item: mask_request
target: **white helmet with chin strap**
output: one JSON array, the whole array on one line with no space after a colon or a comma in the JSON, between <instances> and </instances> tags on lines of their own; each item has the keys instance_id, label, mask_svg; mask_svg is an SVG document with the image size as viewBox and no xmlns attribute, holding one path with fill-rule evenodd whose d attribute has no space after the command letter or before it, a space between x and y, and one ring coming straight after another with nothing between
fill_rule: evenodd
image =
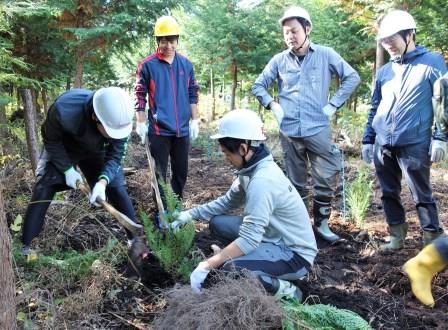
<instances>
[{"instance_id":1,"label":"white helmet with chin strap","mask_svg":"<svg viewBox=\"0 0 448 330\"><path fill-rule=\"evenodd\" d=\"M93 106L95 114L109 136L114 139L121 139L129 136L132 130L132 121L134 114L128 94L122 89L118 87L109 87L105 88L102 88L95 92L93 99Z\"/></svg>"},{"instance_id":2,"label":"white helmet with chin strap","mask_svg":"<svg viewBox=\"0 0 448 330\"><path fill-rule=\"evenodd\" d=\"M292 6L285 11L282 17L278 21L281 26L283 26L284 21L289 19L296 18L301 18L307 21L310 25L310 32L312 28L312 22L309 14L304 8L297 6Z\"/></svg>"},{"instance_id":3,"label":"white helmet with chin strap","mask_svg":"<svg viewBox=\"0 0 448 330\"><path fill-rule=\"evenodd\" d=\"M413 17L408 12L401 10L394 10L385 15L381 21L377 37L378 40L386 38L391 36L403 30L416 30L416 23Z\"/></svg>"},{"instance_id":4,"label":"white helmet with chin strap","mask_svg":"<svg viewBox=\"0 0 448 330\"><path fill-rule=\"evenodd\" d=\"M262 141L266 139L266 137L263 132L263 123L257 114L253 111L245 109L236 109L227 113L220 119L218 133L211 136L211 139L215 139L226 138L226 137L239 139L253 141Z\"/></svg>"}]
</instances>

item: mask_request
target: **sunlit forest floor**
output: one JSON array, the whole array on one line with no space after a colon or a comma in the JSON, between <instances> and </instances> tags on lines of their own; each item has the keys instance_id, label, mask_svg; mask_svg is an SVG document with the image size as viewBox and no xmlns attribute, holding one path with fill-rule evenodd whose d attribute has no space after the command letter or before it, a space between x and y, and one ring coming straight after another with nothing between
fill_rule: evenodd
<instances>
[{"instance_id":1,"label":"sunlit forest floor","mask_svg":"<svg viewBox=\"0 0 448 330\"><path fill-rule=\"evenodd\" d=\"M358 237L360 230L343 217L342 194L337 199L331 221L331 226L337 234L344 238L343 242L333 245L318 239L319 253L311 273L298 284L305 293L305 301L311 304L318 303L329 304L356 312L377 329L444 329L448 323L448 271L442 272L436 277L432 287L437 306L433 310L422 307L411 294L409 281L401 270L402 263L417 254L421 246L420 229L415 208L408 190L404 185L403 199L410 228L404 249L392 255L382 255L376 252L379 246L388 235L380 200L379 186L375 184L372 200L365 223L366 236ZM161 291L175 283L165 282L152 273L142 280L130 275L126 260L117 260L113 265L106 262L99 264L85 276L56 277L50 268L35 269L17 261L15 267L17 278L19 325L23 328L79 329L95 328L120 329L149 328L153 319L166 307ZM125 233L115 221L102 211L90 208L80 192L69 191L59 195L48 211L44 230L35 242L42 256L60 250L73 249L80 252L99 249L105 246L110 237L115 237L123 244L118 247L125 252ZM184 202L185 209L213 199L224 193L229 187L233 179L233 170L219 155L216 149L203 144L192 148L190 156L190 167ZM153 215L155 209L150 190L148 169L144 149L134 140L125 166L132 167L127 176L128 190L136 209ZM32 173L24 162L18 162L5 171L5 196L8 222L13 223L19 215L24 214L34 181ZM439 205L441 222L448 227L448 188L445 168L434 168L432 174L434 193ZM211 254L209 233L206 225L198 223L195 244L207 255ZM345 162L345 182L353 178L360 164L359 156L351 155ZM15 236L15 247L19 246L20 231ZM273 149L279 148L274 144Z\"/></svg>"}]
</instances>

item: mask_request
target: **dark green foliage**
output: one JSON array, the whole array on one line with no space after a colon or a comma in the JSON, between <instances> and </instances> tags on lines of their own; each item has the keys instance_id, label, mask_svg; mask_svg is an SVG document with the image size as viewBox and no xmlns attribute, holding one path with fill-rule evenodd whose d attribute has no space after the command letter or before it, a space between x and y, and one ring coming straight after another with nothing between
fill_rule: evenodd
<instances>
[{"instance_id":1,"label":"dark green foliage","mask_svg":"<svg viewBox=\"0 0 448 330\"><path fill-rule=\"evenodd\" d=\"M155 227L154 223L145 213L141 213L141 217L143 221L147 241L151 250L156 256L165 270L173 274L183 274L183 277L191 272L194 263L188 261L188 256L192 247L192 245L195 233L195 228L194 224L188 224L182 227L177 232L173 232L170 228L162 231Z\"/></svg>"},{"instance_id":2,"label":"dark green foliage","mask_svg":"<svg viewBox=\"0 0 448 330\"><path fill-rule=\"evenodd\" d=\"M336 329L341 330L368 330L372 329L368 323L357 314L349 310L339 309L333 306L321 304L311 305L301 304L295 301L286 301L283 306L286 312L287 316L283 324L283 329L287 330L304 329L309 329L332 330Z\"/></svg>"}]
</instances>

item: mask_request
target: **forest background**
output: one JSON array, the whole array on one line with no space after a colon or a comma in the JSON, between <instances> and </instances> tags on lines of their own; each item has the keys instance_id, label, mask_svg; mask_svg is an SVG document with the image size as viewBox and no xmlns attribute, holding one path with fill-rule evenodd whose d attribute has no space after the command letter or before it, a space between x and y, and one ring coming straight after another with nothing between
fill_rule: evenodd
<instances>
[{"instance_id":1,"label":"forest background","mask_svg":"<svg viewBox=\"0 0 448 330\"><path fill-rule=\"evenodd\" d=\"M59 94L71 88L96 88L120 85L132 94L137 64L156 49L153 29L156 19L163 15L174 15L182 26L179 51L187 55L194 64L200 87L200 110L203 129L229 110L242 107L256 110L267 119L268 126L275 127L271 113L262 109L250 91L253 82L272 56L284 49L282 32L277 20L288 5L298 4L309 10L313 23L312 42L332 47L359 72L362 82L333 122L336 127L346 127L356 148L365 120L376 70L389 59L375 39L377 20L391 8L407 9L417 21L417 43L448 57L448 2L432 0L396 1L354 0L305 0L300 2L287 0L191 0L185 1L164 0L56 0L12 1L0 0L0 164L2 176L21 160L22 166L35 170L41 147L39 128L50 105ZM0 220L0 287L7 288L13 278L11 271L10 247L5 220ZM14 293L6 289L2 292L6 298ZM271 86L274 96L276 86ZM0 205L3 198L0 190Z\"/></svg>"}]
</instances>

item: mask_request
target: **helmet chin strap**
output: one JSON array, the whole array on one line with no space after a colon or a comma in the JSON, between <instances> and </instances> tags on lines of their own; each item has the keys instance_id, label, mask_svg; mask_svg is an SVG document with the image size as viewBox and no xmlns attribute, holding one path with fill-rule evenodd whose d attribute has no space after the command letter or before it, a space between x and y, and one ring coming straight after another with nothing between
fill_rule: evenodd
<instances>
[{"instance_id":1,"label":"helmet chin strap","mask_svg":"<svg viewBox=\"0 0 448 330\"><path fill-rule=\"evenodd\" d=\"M397 56L392 60L395 62L400 62L398 63L403 64L404 60L404 55L406 54L409 44L408 38L409 34L408 34L405 36L404 36L400 34L400 35L403 39L406 45L404 50L402 54Z\"/></svg>"},{"instance_id":2,"label":"helmet chin strap","mask_svg":"<svg viewBox=\"0 0 448 330\"><path fill-rule=\"evenodd\" d=\"M308 40L309 36L307 33L306 36L304 40L300 46L296 49L292 49L293 52L295 53L299 51L301 49L302 49L307 40Z\"/></svg>"}]
</instances>

